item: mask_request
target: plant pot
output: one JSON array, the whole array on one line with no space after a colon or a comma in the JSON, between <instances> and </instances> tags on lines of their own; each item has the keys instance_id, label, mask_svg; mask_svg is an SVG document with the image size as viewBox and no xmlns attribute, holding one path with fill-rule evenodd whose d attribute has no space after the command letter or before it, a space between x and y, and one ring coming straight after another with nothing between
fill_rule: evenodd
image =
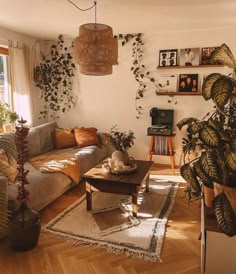
<instances>
[{"instance_id":1,"label":"plant pot","mask_svg":"<svg viewBox=\"0 0 236 274\"><path fill-rule=\"evenodd\" d=\"M112 160L116 161L114 162L116 163L121 161L125 164L123 165L127 165L129 160L129 156L126 150L125 152L124 152L116 150L112 153Z\"/></svg>"},{"instance_id":2,"label":"plant pot","mask_svg":"<svg viewBox=\"0 0 236 274\"><path fill-rule=\"evenodd\" d=\"M214 190L215 196L216 196L222 192L222 191L224 187L224 192L230 202L231 205L236 216L236 188L225 186L222 185L214 182Z\"/></svg>"},{"instance_id":3,"label":"plant pot","mask_svg":"<svg viewBox=\"0 0 236 274\"><path fill-rule=\"evenodd\" d=\"M33 248L37 245L40 233L41 226L40 221L40 217L38 213L36 211L29 209L25 203L22 203L19 208L13 215L9 223L9 238L10 244L13 249L17 251L24 251L29 250Z\"/></svg>"},{"instance_id":4,"label":"plant pot","mask_svg":"<svg viewBox=\"0 0 236 274\"><path fill-rule=\"evenodd\" d=\"M209 208L212 208L212 202L215 196L214 189L206 186L204 185L203 184L204 200L205 206Z\"/></svg>"}]
</instances>

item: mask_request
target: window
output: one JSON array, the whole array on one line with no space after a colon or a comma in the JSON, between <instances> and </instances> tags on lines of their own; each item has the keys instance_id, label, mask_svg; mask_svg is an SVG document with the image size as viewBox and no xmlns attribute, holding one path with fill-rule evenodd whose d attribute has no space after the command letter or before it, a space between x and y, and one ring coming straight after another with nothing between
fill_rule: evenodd
<instances>
[{"instance_id":1,"label":"window","mask_svg":"<svg viewBox=\"0 0 236 274\"><path fill-rule=\"evenodd\" d=\"M8 60L8 49L3 47L0 47L0 100L5 102L9 104L11 107L11 98L9 81L9 77Z\"/></svg>"}]
</instances>

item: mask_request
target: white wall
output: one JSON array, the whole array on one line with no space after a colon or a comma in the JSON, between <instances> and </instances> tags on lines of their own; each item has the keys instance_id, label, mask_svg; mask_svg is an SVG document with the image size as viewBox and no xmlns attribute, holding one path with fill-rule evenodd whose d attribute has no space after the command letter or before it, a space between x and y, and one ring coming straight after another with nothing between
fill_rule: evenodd
<instances>
[{"instance_id":1,"label":"white wall","mask_svg":"<svg viewBox=\"0 0 236 274\"><path fill-rule=\"evenodd\" d=\"M153 88L149 90L145 93L145 98L141 101L145 109L145 113L142 118L136 120L135 103L135 94L138 87L130 70L132 60L131 53L131 49L132 41L123 47L119 46L119 64L113 67L113 74L108 76L86 76L78 73L76 84L75 92L78 97L78 102L74 109L67 113L57 121L62 127L77 126L93 126L97 127L99 131L104 131L108 132L113 125L117 124L121 131L130 129L134 131L136 138L134 147L128 153L138 159L146 159L149 143L149 137L147 137L147 127L151 125L151 120L149 116L149 110L153 107L168 109L174 109L174 123L185 117L192 116L202 118L208 111L212 109L212 103L207 102L200 96L175 96L176 105L167 103L169 96L156 96ZM194 31L144 33L143 38L145 44L143 62L154 77L158 79L158 72L156 68L158 64L158 55L160 49L176 48L217 46L225 42L236 56L236 39L233 34L233 29L228 28L226 29L210 29ZM228 72L226 68L220 67L215 68L184 69L165 70L159 71L162 73L191 73L208 74L214 72L219 72L223 73ZM184 133L175 128L176 136L174 139L174 147L176 151L176 162L178 165L181 148L181 139ZM159 157L155 156L154 161L169 163L169 157Z\"/></svg>"}]
</instances>

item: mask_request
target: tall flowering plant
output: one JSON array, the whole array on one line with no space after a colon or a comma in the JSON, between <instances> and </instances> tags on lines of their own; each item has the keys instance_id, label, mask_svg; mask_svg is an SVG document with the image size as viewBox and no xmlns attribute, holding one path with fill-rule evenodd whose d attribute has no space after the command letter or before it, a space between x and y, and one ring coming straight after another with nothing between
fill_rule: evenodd
<instances>
[{"instance_id":1,"label":"tall flowering plant","mask_svg":"<svg viewBox=\"0 0 236 274\"><path fill-rule=\"evenodd\" d=\"M128 150L134 143L134 138L135 140L134 134L135 133L129 130L128 132L119 132L117 126L113 126L111 129L110 133L108 135L109 139L111 144L116 150L124 152Z\"/></svg>"},{"instance_id":2,"label":"tall flowering plant","mask_svg":"<svg viewBox=\"0 0 236 274\"><path fill-rule=\"evenodd\" d=\"M18 172L17 181L20 183L17 183L18 189L18 194L17 199L22 203L26 203L28 199L29 193L29 192L25 187L25 185L29 184L27 177L29 170L25 170L24 165L28 158L28 154L27 145L28 141L26 141L26 138L28 134L29 130L29 128L23 125L27 122L21 118L18 122L19 125L16 126L15 138L18 156L17 165L18 163L18 168L19 174Z\"/></svg>"}]
</instances>

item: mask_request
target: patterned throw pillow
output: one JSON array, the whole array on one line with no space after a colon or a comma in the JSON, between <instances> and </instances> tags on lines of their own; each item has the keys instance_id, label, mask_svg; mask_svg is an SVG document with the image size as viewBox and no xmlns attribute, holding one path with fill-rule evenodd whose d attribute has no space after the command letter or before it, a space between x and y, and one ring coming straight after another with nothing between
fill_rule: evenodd
<instances>
[{"instance_id":1,"label":"patterned throw pillow","mask_svg":"<svg viewBox=\"0 0 236 274\"><path fill-rule=\"evenodd\" d=\"M75 128L74 131L75 137L78 147L83 147L93 145L97 145L99 144L99 140L97 134L97 129L93 127L89 127L91 128Z\"/></svg>"}]
</instances>

